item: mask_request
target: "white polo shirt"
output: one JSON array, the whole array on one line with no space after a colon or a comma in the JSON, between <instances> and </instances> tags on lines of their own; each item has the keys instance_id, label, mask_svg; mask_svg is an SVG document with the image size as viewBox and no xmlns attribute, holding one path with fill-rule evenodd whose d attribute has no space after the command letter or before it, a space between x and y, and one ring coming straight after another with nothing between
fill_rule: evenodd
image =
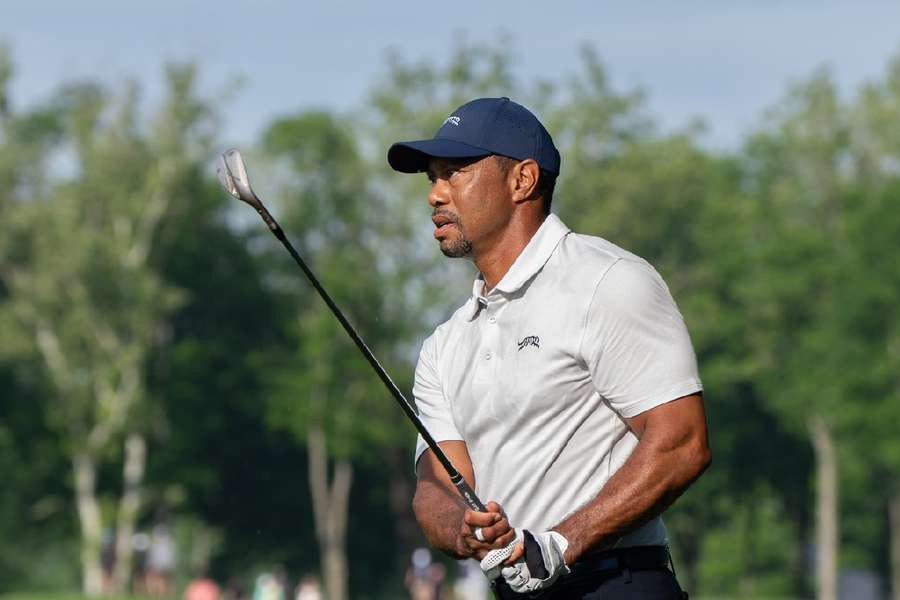
<instances>
[{"instance_id":1,"label":"white polo shirt","mask_svg":"<svg viewBox=\"0 0 900 600\"><path fill-rule=\"evenodd\" d=\"M623 419L702 389L687 328L665 283L649 263L603 239L573 233L554 215L549 215L497 286L484 295L482 278L475 279L472 297L424 342L417 365L413 394L423 422L436 441L461 440L466 443L474 468L477 494L485 502L493 500L504 506L512 526L544 531L594 498L639 443ZM666 544L666 531L658 517L620 540L618 546ZM419 436L415 460L428 447Z\"/></svg>"}]
</instances>

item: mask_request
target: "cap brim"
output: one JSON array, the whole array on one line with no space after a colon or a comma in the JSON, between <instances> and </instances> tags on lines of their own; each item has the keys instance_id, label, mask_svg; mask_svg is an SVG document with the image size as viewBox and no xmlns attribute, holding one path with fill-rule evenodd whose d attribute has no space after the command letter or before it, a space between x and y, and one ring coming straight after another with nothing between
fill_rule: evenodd
<instances>
[{"instance_id":1,"label":"cap brim","mask_svg":"<svg viewBox=\"0 0 900 600\"><path fill-rule=\"evenodd\" d=\"M473 158L490 155L491 151L454 140L437 138L428 140L400 142L394 144L389 148L387 158L390 165L394 170L405 173L426 172L430 158Z\"/></svg>"}]
</instances>

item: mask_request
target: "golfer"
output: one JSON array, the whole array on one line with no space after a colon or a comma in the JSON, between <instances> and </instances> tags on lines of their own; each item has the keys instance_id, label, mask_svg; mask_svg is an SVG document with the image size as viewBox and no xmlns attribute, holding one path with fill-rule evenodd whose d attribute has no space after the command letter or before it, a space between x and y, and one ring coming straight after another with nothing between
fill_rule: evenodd
<instances>
[{"instance_id":1,"label":"golfer","mask_svg":"<svg viewBox=\"0 0 900 600\"><path fill-rule=\"evenodd\" d=\"M497 598L683 598L671 568L661 513L705 470L711 459L696 360L686 326L664 281L647 261L603 239L574 233L550 209L561 157L546 129L530 111L507 98L480 98L467 103L448 116L431 140L394 143L387 156L396 171L428 173L434 235L444 255L471 259L479 271L469 299L423 343L415 375L413 394L425 426L480 497L489 499L486 513L469 510L420 436L416 453L417 487L413 503L416 517L431 545L453 557L479 559Z\"/></svg>"}]
</instances>

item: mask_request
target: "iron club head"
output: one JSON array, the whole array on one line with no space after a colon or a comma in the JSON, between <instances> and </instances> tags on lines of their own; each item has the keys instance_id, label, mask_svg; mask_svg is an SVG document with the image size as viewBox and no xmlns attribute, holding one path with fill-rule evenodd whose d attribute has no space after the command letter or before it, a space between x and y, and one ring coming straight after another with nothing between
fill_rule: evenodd
<instances>
[{"instance_id":1,"label":"iron club head","mask_svg":"<svg viewBox=\"0 0 900 600\"><path fill-rule=\"evenodd\" d=\"M217 162L217 175L223 187L228 193L258 209L262 206L260 201L251 188L245 165L239 150L233 148L224 152Z\"/></svg>"}]
</instances>

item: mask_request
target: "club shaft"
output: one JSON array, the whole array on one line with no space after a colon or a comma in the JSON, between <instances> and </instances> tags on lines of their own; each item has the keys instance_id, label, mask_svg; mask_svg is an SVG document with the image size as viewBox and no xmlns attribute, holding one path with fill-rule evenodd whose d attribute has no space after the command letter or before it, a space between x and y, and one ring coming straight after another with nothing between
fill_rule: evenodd
<instances>
[{"instance_id":1,"label":"club shaft","mask_svg":"<svg viewBox=\"0 0 900 600\"><path fill-rule=\"evenodd\" d=\"M310 282L359 349L397 402L408 417L449 476L451 481L470 508L477 511L486 512L485 506L430 434L418 416L416 411L397 386L324 288L303 259L287 238L283 230L267 210L260 202L256 209L277 239L282 243L303 271Z\"/></svg>"}]
</instances>

